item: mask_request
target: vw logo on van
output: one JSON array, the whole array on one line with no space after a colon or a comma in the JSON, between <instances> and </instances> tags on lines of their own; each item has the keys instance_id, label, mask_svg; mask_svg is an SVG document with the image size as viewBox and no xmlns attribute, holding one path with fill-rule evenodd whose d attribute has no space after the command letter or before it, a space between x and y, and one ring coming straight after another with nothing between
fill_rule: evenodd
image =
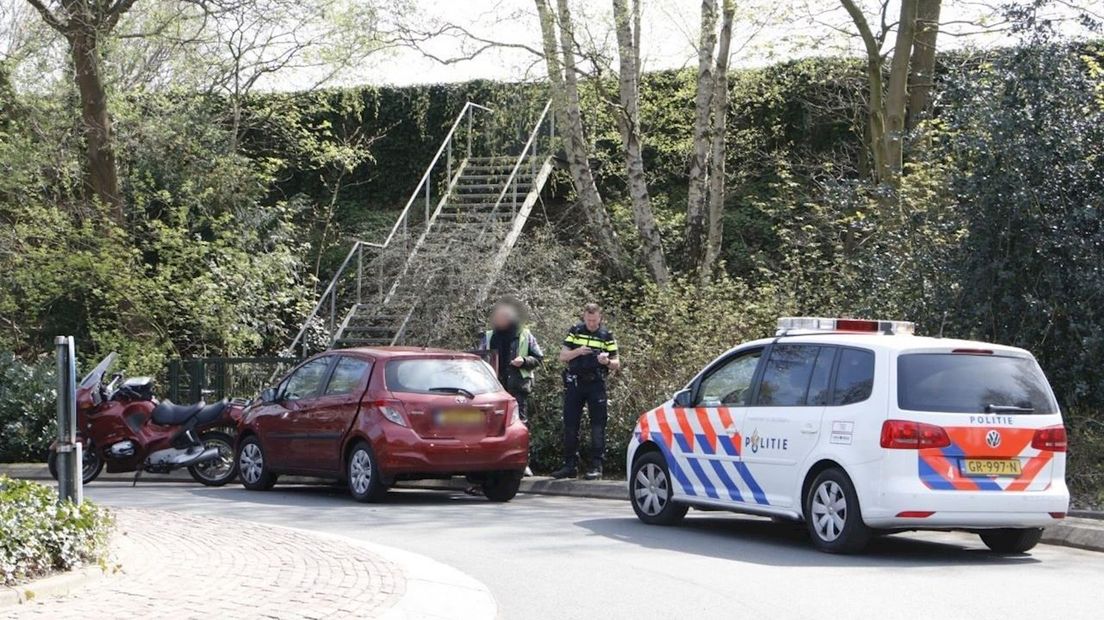
<instances>
[{"instance_id":1,"label":"vw logo on van","mask_svg":"<svg viewBox=\"0 0 1104 620\"><path fill-rule=\"evenodd\" d=\"M997 448L1001 443L1001 437L1000 432L994 429L989 431L986 436L986 441L987 445L991 448Z\"/></svg>"}]
</instances>

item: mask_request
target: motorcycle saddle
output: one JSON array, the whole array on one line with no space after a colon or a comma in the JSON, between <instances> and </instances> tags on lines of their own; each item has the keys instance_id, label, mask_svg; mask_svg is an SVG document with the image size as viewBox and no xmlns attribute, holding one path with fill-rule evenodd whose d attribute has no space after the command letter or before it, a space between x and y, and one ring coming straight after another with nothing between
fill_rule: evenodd
<instances>
[{"instance_id":1,"label":"motorcycle saddle","mask_svg":"<svg viewBox=\"0 0 1104 620\"><path fill-rule=\"evenodd\" d=\"M162 425L179 425L184 424L195 417L196 423L201 425L215 420L221 415L228 405L228 401L225 399L206 406L203 401L190 405L178 405L166 400L160 402L154 409L151 415L153 422Z\"/></svg>"}]
</instances>

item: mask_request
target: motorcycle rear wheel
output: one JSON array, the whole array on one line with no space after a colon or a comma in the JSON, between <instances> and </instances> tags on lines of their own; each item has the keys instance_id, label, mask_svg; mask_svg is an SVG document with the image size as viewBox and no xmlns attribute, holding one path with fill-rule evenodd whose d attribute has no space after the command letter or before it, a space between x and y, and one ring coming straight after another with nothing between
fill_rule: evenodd
<instances>
[{"instance_id":1,"label":"motorcycle rear wheel","mask_svg":"<svg viewBox=\"0 0 1104 620\"><path fill-rule=\"evenodd\" d=\"M194 480L208 486L217 487L225 485L235 479L238 473L238 464L234 454L234 441L228 434L217 431L211 431L200 434L200 440L205 448L218 448L220 458L188 467L188 471Z\"/></svg>"},{"instance_id":2,"label":"motorcycle rear wheel","mask_svg":"<svg viewBox=\"0 0 1104 620\"><path fill-rule=\"evenodd\" d=\"M100 474L104 467L104 462L94 444L90 442L82 448L82 484L88 484L95 480ZM57 453L51 449L48 453L47 463L49 472L55 482L58 478L58 474Z\"/></svg>"}]
</instances>

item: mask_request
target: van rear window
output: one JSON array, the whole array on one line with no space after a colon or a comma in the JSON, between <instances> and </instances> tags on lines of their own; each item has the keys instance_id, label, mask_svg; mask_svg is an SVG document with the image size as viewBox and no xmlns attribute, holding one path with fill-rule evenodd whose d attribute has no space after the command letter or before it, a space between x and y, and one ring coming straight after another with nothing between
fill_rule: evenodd
<instances>
[{"instance_id":1,"label":"van rear window","mask_svg":"<svg viewBox=\"0 0 1104 620\"><path fill-rule=\"evenodd\" d=\"M1011 356L944 353L902 354L898 359L898 406L904 410L958 413L1049 414L1058 413L1057 404L1041 369L1033 359Z\"/></svg>"}]
</instances>

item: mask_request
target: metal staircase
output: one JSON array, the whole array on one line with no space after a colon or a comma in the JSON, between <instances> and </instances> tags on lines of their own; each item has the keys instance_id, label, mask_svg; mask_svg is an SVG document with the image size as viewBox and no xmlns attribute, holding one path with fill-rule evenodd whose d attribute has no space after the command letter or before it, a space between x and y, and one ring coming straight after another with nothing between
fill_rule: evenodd
<instances>
[{"instance_id":1,"label":"metal staircase","mask_svg":"<svg viewBox=\"0 0 1104 620\"><path fill-rule=\"evenodd\" d=\"M325 348L403 344L411 340L425 340L425 335L413 338L410 330L430 291L439 299L442 292L456 303L479 304L485 300L519 236L553 168L551 159L555 129L549 103L545 104L523 145L518 137L502 139L502 130L493 124L493 110L470 102L466 103L383 243L356 241L286 352L303 356Z\"/></svg>"}]
</instances>

